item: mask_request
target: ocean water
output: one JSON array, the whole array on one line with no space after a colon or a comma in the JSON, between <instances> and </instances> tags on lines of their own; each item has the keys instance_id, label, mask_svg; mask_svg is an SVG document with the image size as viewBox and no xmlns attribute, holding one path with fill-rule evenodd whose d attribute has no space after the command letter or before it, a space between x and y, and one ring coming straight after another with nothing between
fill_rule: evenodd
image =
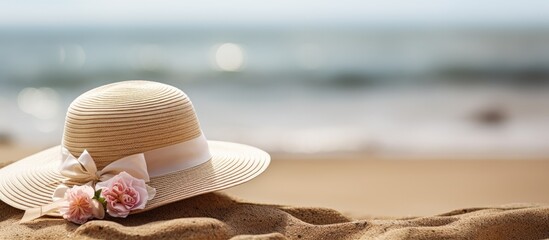
<instances>
[{"instance_id":1,"label":"ocean water","mask_svg":"<svg viewBox=\"0 0 549 240\"><path fill-rule=\"evenodd\" d=\"M65 111L72 100L87 90L107 83L131 79L145 79L163 82L180 88L189 95L195 106L204 132L209 139L233 141L251 144L273 152L310 153L357 152L378 155L476 156L480 155L506 157L547 156L549 150L549 31L531 30L444 30L314 29L183 29L175 28L153 29L0 29L0 137L3 142L26 145L52 145L60 143ZM220 46L234 46L227 50Z\"/></svg>"}]
</instances>

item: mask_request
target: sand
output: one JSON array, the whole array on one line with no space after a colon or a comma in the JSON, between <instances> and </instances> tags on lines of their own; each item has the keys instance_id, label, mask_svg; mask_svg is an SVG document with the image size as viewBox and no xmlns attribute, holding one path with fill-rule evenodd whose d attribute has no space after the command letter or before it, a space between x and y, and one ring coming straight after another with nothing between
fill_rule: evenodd
<instances>
[{"instance_id":1,"label":"sand","mask_svg":"<svg viewBox=\"0 0 549 240\"><path fill-rule=\"evenodd\" d=\"M126 219L111 218L104 220L94 220L80 226L56 218L42 218L27 224L18 224L23 212L0 202L0 239L66 239L70 238L113 239L371 239L534 239L549 238L549 210L547 185L549 178L549 161L528 160L518 161L468 161L364 160L358 160L342 156L319 157L314 161L302 157L274 156L272 167L262 176L248 183L223 192L206 194L174 203L143 213L131 215ZM0 167L7 162L34 150L13 150L1 152Z\"/></svg>"},{"instance_id":2,"label":"sand","mask_svg":"<svg viewBox=\"0 0 549 240\"><path fill-rule=\"evenodd\" d=\"M399 217L435 215L455 209L478 207L497 207L510 204L530 204L549 205L549 159L519 159L515 160L479 159L464 160L454 159L383 159L360 156L287 156L273 155L274 160L267 171L252 181L224 191L229 194L252 202L281 204L296 206L317 206L335 209L346 215L357 219L374 216Z\"/></svg>"},{"instance_id":3,"label":"sand","mask_svg":"<svg viewBox=\"0 0 549 240\"><path fill-rule=\"evenodd\" d=\"M353 220L346 217L334 210L319 208L303 208L239 202L221 193L211 193L173 203L141 214L132 215L125 219L94 220L79 226L60 219L43 218L28 224L17 224L23 212L0 202L0 211L3 215L0 219L0 239L23 238L37 238L53 239L76 238L122 239L339 239L368 239L376 237L378 239L537 239L549 237L549 206L531 206L492 208L462 209L435 216L398 219L375 219Z\"/></svg>"}]
</instances>

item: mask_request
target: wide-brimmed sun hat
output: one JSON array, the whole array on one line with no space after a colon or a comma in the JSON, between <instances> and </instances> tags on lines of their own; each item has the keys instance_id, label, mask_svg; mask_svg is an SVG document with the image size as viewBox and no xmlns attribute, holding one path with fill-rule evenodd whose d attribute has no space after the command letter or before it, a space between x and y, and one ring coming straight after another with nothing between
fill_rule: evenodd
<instances>
[{"instance_id":1,"label":"wide-brimmed sun hat","mask_svg":"<svg viewBox=\"0 0 549 240\"><path fill-rule=\"evenodd\" d=\"M46 214L56 216L61 216L58 205L47 210L40 207L52 205L61 185L65 188L87 185L94 186L107 181L121 172L125 172L146 183L151 198L143 206L132 209L130 214L148 210L180 200L202 194L229 188L253 179L265 170L270 162L270 157L266 152L251 146L228 142L206 140L200 126L193 105L185 93L174 87L156 82L136 80L113 83L96 88L81 95L70 104L66 115L62 144L27 157L0 169L0 200L14 207L22 210L39 209L40 216Z\"/></svg>"}]
</instances>

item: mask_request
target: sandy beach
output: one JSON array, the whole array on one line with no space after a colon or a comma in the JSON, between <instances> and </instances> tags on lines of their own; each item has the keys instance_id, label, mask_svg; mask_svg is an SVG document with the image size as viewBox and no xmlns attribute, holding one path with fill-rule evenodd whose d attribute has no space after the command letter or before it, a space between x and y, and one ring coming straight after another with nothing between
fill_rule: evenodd
<instances>
[{"instance_id":1,"label":"sandy beach","mask_svg":"<svg viewBox=\"0 0 549 240\"><path fill-rule=\"evenodd\" d=\"M546 187L549 182L549 162L541 159L504 160L378 159L372 157L352 155L300 156L292 155L274 155L272 165L264 174L248 183L220 192L202 195L164 206L145 213L132 215L125 219L109 219L92 221L80 226L59 219L43 218L25 225L17 224L23 212L0 202L0 239L63 239L67 238L174 239L380 239L536 239L549 238L549 192ZM0 166L34 152L39 149L22 149L4 146L0 148L1 158Z\"/></svg>"},{"instance_id":2,"label":"sandy beach","mask_svg":"<svg viewBox=\"0 0 549 240\"><path fill-rule=\"evenodd\" d=\"M124 239L339 240L370 239L549 240L549 13L549 1L434 1L409 2L337 1L235 1L214 3L201 1L125 1L55 1L40 5L39 1L5 1L0 7L0 240L25 239Z\"/></svg>"}]
</instances>

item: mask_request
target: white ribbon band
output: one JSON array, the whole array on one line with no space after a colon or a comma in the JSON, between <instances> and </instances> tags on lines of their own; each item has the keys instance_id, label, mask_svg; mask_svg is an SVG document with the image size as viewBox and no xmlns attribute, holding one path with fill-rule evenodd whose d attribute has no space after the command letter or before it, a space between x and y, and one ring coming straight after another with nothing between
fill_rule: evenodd
<instances>
[{"instance_id":1,"label":"white ribbon band","mask_svg":"<svg viewBox=\"0 0 549 240\"><path fill-rule=\"evenodd\" d=\"M70 153L66 148L63 148L63 162L60 169L62 174L71 180L75 180L79 182L86 182L94 179L88 179L96 176L88 176L78 169L79 165L83 165L88 173L92 175L103 176L112 170L114 175L118 173L120 169L124 170L135 177L143 179L148 182L150 177L155 177L165 175L174 172L191 168L199 165L208 161L211 157L205 136L202 134L198 137L187 141L172 145L125 157L115 161L108 165L100 171L97 171L95 164L87 164L86 162L78 161ZM112 177L109 173L106 177L101 177L101 182ZM88 160L82 156L78 159ZM68 166L77 163L77 166ZM93 161L90 156L89 161ZM143 172L149 174L141 174ZM135 172L138 174L131 174Z\"/></svg>"},{"instance_id":2,"label":"white ribbon band","mask_svg":"<svg viewBox=\"0 0 549 240\"><path fill-rule=\"evenodd\" d=\"M174 172L191 168L206 162L212 158L209 150L208 143L204 135L202 134L198 137L184 142L169 146L145 152L144 154L148 170L150 177L155 177L165 175Z\"/></svg>"}]
</instances>

